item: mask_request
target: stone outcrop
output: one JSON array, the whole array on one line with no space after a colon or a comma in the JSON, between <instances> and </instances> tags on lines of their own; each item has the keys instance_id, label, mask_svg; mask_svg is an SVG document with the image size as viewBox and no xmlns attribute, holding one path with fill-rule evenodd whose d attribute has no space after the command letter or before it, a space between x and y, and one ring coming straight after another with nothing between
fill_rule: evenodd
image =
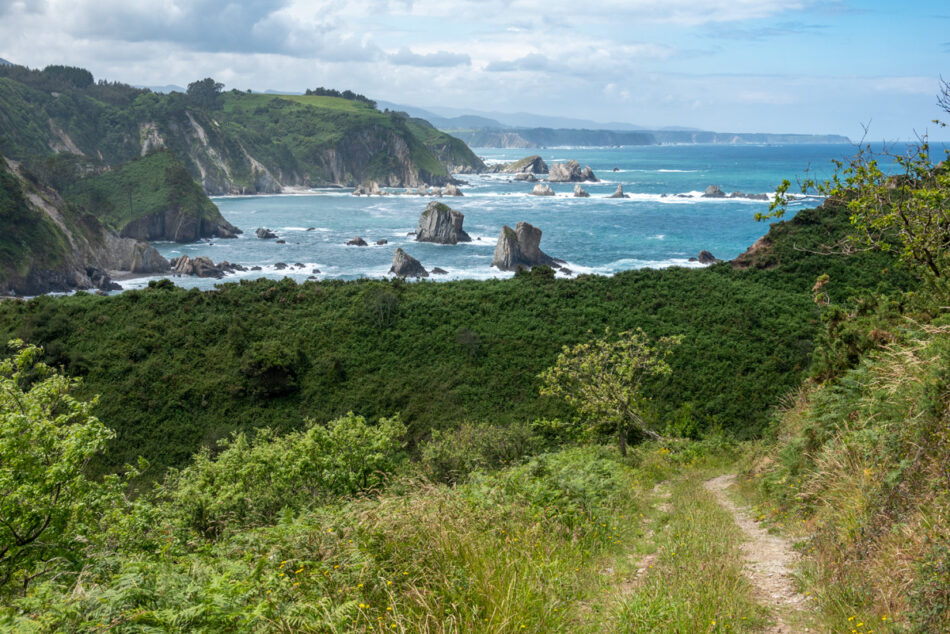
<instances>
[{"instance_id":1,"label":"stone outcrop","mask_svg":"<svg viewBox=\"0 0 950 634\"><path fill-rule=\"evenodd\" d=\"M727 196L718 185L711 185L707 187L701 197L708 198L723 198Z\"/></svg>"},{"instance_id":2,"label":"stone outcrop","mask_svg":"<svg viewBox=\"0 0 950 634\"><path fill-rule=\"evenodd\" d=\"M256 230L255 235L260 239L274 239L278 237L275 233L268 229L263 227L261 227Z\"/></svg>"},{"instance_id":3,"label":"stone outcrop","mask_svg":"<svg viewBox=\"0 0 950 634\"><path fill-rule=\"evenodd\" d=\"M191 258L187 255L183 255L177 258L173 258L170 262L171 272L178 275L184 275L208 278L220 278L227 274L242 271L247 271L248 269L238 264L234 264L224 261L216 264L209 258L205 256L198 256Z\"/></svg>"},{"instance_id":4,"label":"stone outcrop","mask_svg":"<svg viewBox=\"0 0 950 634\"><path fill-rule=\"evenodd\" d=\"M507 226L503 226L495 248L491 266L506 271L516 271L521 268L528 269L539 265L558 266L559 261L549 256L540 250L539 246L542 233L541 230L526 222L521 221L517 224L514 230Z\"/></svg>"},{"instance_id":5,"label":"stone outcrop","mask_svg":"<svg viewBox=\"0 0 950 634\"><path fill-rule=\"evenodd\" d=\"M170 208L163 211L140 217L130 221L121 228L120 236L140 240L150 241L154 240L171 241L183 243L196 241L202 238L236 238L241 231L229 223L217 212L211 217L202 217L198 215L182 213L178 208Z\"/></svg>"},{"instance_id":6,"label":"stone outcrop","mask_svg":"<svg viewBox=\"0 0 950 634\"><path fill-rule=\"evenodd\" d=\"M549 171L549 167L539 155L533 155L506 165L500 171L504 173L517 174L521 173L532 174L547 174Z\"/></svg>"},{"instance_id":7,"label":"stone outcrop","mask_svg":"<svg viewBox=\"0 0 950 634\"><path fill-rule=\"evenodd\" d=\"M429 203L420 216L416 233L416 241L423 242L433 242L443 244L456 244L460 242L471 242L471 237L462 229L464 215L442 203L433 201Z\"/></svg>"},{"instance_id":8,"label":"stone outcrop","mask_svg":"<svg viewBox=\"0 0 950 634\"><path fill-rule=\"evenodd\" d=\"M588 165L582 169L577 161L572 159L566 163L556 163L551 165L548 177L548 182L597 182L598 180Z\"/></svg>"},{"instance_id":9,"label":"stone outcrop","mask_svg":"<svg viewBox=\"0 0 950 634\"><path fill-rule=\"evenodd\" d=\"M353 246L364 247L369 245L361 236L356 236L345 244L348 246Z\"/></svg>"},{"instance_id":10,"label":"stone outcrop","mask_svg":"<svg viewBox=\"0 0 950 634\"><path fill-rule=\"evenodd\" d=\"M436 267L431 270L431 274L438 275L447 275L448 273L449 272L439 267Z\"/></svg>"},{"instance_id":11,"label":"stone outcrop","mask_svg":"<svg viewBox=\"0 0 950 634\"><path fill-rule=\"evenodd\" d=\"M607 197L610 198L629 198L629 195L624 193L622 185L618 185L614 193Z\"/></svg>"},{"instance_id":12,"label":"stone outcrop","mask_svg":"<svg viewBox=\"0 0 950 634\"><path fill-rule=\"evenodd\" d=\"M530 173L518 173L513 178L514 181L525 182L537 182L538 180L534 174Z\"/></svg>"},{"instance_id":13,"label":"stone outcrop","mask_svg":"<svg viewBox=\"0 0 950 634\"><path fill-rule=\"evenodd\" d=\"M701 250L698 255L697 260L702 264L712 264L717 262L717 258L713 254L707 250Z\"/></svg>"},{"instance_id":14,"label":"stone outcrop","mask_svg":"<svg viewBox=\"0 0 950 634\"><path fill-rule=\"evenodd\" d=\"M375 181L370 181L370 182L362 184L356 187L352 193L356 196L367 195L367 196L376 195L383 195L384 193L380 188L379 183Z\"/></svg>"},{"instance_id":15,"label":"stone outcrop","mask_svg":"<svg viewBox=\"0 0 950 634\"><path fill-rule=\"evenodd\" d=\"M584 197L582 198L590 197L590 195L580 184L576 184L574 188L573 195L575 197Z\"/></svg>"},{"instance_id":16,"label":"stone outcrop","mask_svg":"<svg viewBox=\"0 0 950 634\"><path fill-rule=\"evenodd\" d=\"M540 196L554 196L555 192L549 186L545 184L539 183L533 189L530 193L531 195Z\"/></svg>"},{"instance_id":17,"label":"stone outcrop","mask_svg":"<svg viewBox=\"0 0 950 634\"><path fill-rule=\"evenodd\" d=\"M464 195L459 188L454 184L449 183L444 189L445 196L460 197Z\"/></svg>"},{"instance_id":18,"label":"stone outcrop","mask_svg":"<svg viewBox=\"0 0 950 634\"><path fill-rule=\"evenodd\" d=\"M394 254L392 265L389 272L399 277L409 277L424 278L429 276L429 274L419 261L408 254L400 248L397 248Z\"/></svg>"}]
</instances>

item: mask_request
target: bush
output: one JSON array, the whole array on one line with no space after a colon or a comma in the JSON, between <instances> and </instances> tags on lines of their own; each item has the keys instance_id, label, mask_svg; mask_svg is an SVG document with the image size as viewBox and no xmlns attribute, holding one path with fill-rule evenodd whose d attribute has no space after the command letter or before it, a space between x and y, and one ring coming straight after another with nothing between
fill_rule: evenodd
<instances>
[{"instance_id":1,"label":"bush","mask_svg":"<svg viewBox=\"0 0 950 634\"><path fill-rule=\"evenodd\" d=\"M439 482L454 483L464 479L475 470L496 468L513 463L531 452L537 445L536 439L527 425L494 426L485 424L464 423L456 429L449 431L433 430L431 438L422 448L422 465L429 477Z\"/></svg>"},{"instance_id":2,"label":"bush","mask_svg":"<svg viewBox=\"0 0 950 634\"><path fill-rule=\"evenodd\" d=\"M219 443L220 452L216 457L206 448L197 454L192 465L180 471L172 471L161 490L175 515L187 527L209 537L217 537L229 529L265 524L273 522L282 509L300 510L325 502L332 497L351 494L379 487L403 460L405 427L398 418L382 419L373 427L362 418L351 413L324 426L309 421L305 430L278 437L269 429L259 430L253 440L241 433Z\"/></svg>"}]
</instances>

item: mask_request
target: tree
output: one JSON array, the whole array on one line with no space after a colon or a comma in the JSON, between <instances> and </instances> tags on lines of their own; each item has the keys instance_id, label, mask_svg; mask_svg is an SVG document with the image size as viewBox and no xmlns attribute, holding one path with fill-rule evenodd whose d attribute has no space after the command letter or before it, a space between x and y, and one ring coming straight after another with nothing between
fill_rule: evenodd
<instances>
[{"instance_id":1,"label":"tree","mask_svg":"<svg viewBox=\"0 0 950 634\"><path fill-rule=\"evenodd\" d=\"M627 437L632 431L658 440L662 436L649 428L643 419L650 400L645 391L645 379L671 374L671 369L665 359L675 345L681 344L682 336L670 336L652 340L641 328L632 331L621 332L615 340L611 340L609 328L603 338L571 347L565 346L554 364L540 375L543 382L541 394L562 397L582 413L592 418L592 424L605 423L612 433L616 434L621 455L626 455Z\"/></svg>"},{"instance_id":2,"label":"tree","mask_svg":"<svg viewBox=\"0 0 950 634\"><path fill-rule=\"evenodd\" d=\"M187 88L187 95L197 106L207 109L215 109L218 104L218 98L224 88L224 84L217 82L212 78L206 78L201 80L190 83Z\"/></svg>"},{"instance_id":3,"label":"tree","mask_svg":"<svg viewBox=\"0 0 950 634\"><path fill-rule=\"evenodd\" d=\"M97 400L79 401L69 394L79 383L61 374L39 361L42 350L16 340L9 343L14 355L0 361L0 588L15 579L24 587L33 579L55 568L72 557L88 538L85 526L92 526L101 511L103 493L113 480L101 485L86 478L84 471L88 462L114 434L90 413Z\"/></svg>"}]
</instances>

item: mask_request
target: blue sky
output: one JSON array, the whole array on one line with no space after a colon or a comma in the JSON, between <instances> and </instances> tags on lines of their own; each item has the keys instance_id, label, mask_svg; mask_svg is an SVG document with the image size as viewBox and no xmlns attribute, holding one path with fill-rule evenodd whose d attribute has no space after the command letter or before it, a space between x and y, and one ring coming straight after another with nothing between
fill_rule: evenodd
<instances>
[{"instance_id":1,"label":"blue sky","mask_svg":"<svg viewBox=\"0 0 950 634\"><path fill-rule=\"evenodd\" d=\"M246 0L0 0L0 57L36 68L59 62L87 67L98 77L146 85L179 85L211 75L231 88L299 91L320 85L360 92L378 99L423 107L440 106L485 111L526 112L655 126L689 126L725 132L836 133L859 139L869 124L868 140L906 140L928 131L932 138L950 139L950 132L935 127L930 120L950 116L935 106L940 74L950 80L950 2L931 0L900 2L833 0L603 0L587 3L546 0Z\"/></svg>"}]
</instances>

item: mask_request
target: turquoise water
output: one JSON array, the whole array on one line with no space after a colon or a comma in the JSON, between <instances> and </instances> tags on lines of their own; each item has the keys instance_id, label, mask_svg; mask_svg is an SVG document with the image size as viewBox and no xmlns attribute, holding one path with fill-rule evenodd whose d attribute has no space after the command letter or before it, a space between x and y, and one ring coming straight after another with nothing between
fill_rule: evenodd
<instances>
[{"instance_id":1,"label":"turquoise water","mask_svg":"<svg viewBox=\"0 0 950 634\"><path fill-rule=\"evenodd\" d=\"M482 279L512 275L489 267L500 227L526 221L543 230L541 248L551 256L564 260L573 273L607 274L642 267L700 266L688 260L705 249L722 259L733 259L767 231L767 225L754 220L755 213L767 210L768 202L737 199L704 199L699 196L708 185L717 184L726 192L771 193L784 177L793 180L811 170L810 175L829 176L832 158L848 158L855 150L847 145L731 146L725 144L607 148L557 148L538 151L549 164L573 159L591 167L602 182L583 184L591 198L572 198L573 184L552 184L556 197L529 196L533 183L511 182L508 175L464 175L463 197L440 199L465 215L464 226L474 242L452 246L416 243L410 235L429 199L415 196L355 197L347 190L314 190L304 194L215 198L223 216L246 233L236 240L215 240L186 245L155 243L165 257L206 255L216 262L224 260L262 269L226 277L225 282L247 277L341 279L386 276L396 247L401 247L429 269L440 267L450 274L429 279ZM488 162L516 160L532 152L525 150L475 149ZM274 230L287 244L258 239L253 233L259 226ZM180 285L211 288L218 281L189 278L172 278ZM370 247L346 247L345 242L359 234ZM607 199L620 183L629 199ZM127 289L143 286L148 280L137 279L122 283ZM816 198L795 203L793 210L817 204ZM276 263L285 263L292 268L277 270ZM372 244L383 238L389 242L381 247Z\"/></svg>"}]
</instances>

